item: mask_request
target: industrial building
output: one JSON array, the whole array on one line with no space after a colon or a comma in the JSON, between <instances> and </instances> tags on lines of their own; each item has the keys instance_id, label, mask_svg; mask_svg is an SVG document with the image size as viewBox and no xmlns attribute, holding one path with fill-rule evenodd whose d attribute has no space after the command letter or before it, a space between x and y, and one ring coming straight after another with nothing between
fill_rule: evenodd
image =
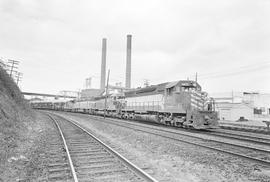
<instances>
[{"instance_id":1,"label":"industrial building","mask_svg":"<svg viewBox=\"0 0 270 182\"><path fill-rule=\"evenodd\" d=\"M240 117L250 120L269 120L270 118L270 94L254 92L244 92L238 93L240 92L232 94L230 97L219 97L215 96L216 104L216 109L218 112L220 120L226 120L235 121L240 119Z\"/></svg>"},{"instance_id":2,"label":"industrial building","mask_svg":"<svg viewBox=\"0 0 270 182\"><path fill-rule=\"evenodd\" d=\"M105 90L99 89L89 88L91 89L85 89L81 90L81 95L80 99L83 100L89 100L93 98L94 97L100 96L104 91Z\"/></svg>"},{"instance_id":3,"label":"industrial building","mask_svg":"<svg viewBox=\"0 0 270 182\"><path fill-rule=\"evenodd\" d=\"M86 89L81 90L80 95L80 99L83 100L90 100L94 97L100 96L105 94L106 86L106 65L107 43L107 39L103 37L102 41L102 45L101 62L100 88L99 89L91 88L91 77L86 79ZM124 90L127 90L131 88L131 49L132 39L132 35L128 34L127 37L126 59L126 77L125 88L120 85L114 85L116 86L108 85L108 87L109 93L116 94L123 93Z\"/></svg>"}]
</instances>

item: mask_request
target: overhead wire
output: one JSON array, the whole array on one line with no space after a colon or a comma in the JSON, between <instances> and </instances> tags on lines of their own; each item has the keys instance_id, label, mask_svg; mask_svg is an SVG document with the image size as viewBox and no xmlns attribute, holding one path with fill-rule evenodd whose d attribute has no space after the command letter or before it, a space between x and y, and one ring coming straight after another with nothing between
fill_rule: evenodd
<instances>
[{"instance_id":1,"label":"overhead wire","mask_svg":"<svg viewBox=\"0 0 270 182\"><path fill-rule=\"evenodd\" d=\"M260 63L251 65L247 65L236 68L233 68L233 70L228 70L220 72L216 72L203 74L199 74L199 78L202 79L218 78L222 77L226 77L238 75L243 74L250 73L258 71L263 70L270 68L270 62L262 62Z\"/></svg>"}]
</instances>

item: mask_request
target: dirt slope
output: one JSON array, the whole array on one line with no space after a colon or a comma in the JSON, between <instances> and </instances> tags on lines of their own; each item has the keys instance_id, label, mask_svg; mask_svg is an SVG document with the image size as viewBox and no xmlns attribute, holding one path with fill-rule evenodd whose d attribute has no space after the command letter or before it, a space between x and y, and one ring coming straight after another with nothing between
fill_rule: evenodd
<instances>
[{"instance_id":1,"label":"dirt slope","mask_svg":"<svg viewBox=\"0 0 270 182\"><path fill-rule=\"evenodd\" d=\"M10 165L8 165L12 163L12 160L18 160L18 158L24 158L21 154L23 148L27 146L25 142L28 140L28 135L31 130L31 123L34 121L35 115L28 105L24 100L18 87L5 71L0 66L0 181L6 181L7 178L5 178L6 174L13 175L14 171Z\"/></svg>"}]
</instances>

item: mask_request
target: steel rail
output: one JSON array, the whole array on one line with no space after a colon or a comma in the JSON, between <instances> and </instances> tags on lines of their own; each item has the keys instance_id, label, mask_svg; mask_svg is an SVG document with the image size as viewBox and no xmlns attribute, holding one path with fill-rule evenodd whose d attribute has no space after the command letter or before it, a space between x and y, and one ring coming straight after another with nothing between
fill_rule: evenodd
<instances>
[{"instance_id":1,"label":"steel rail","mask_svg":"<svg viewBox=\"0 0 270 182\"><path fill-rule=\"evenodd\" d=\"M179 132L166 130L166 129L159 128L155 128L147 126L142 126L145 128L147 128L163 132L166 132L177 135L182 135L188 137L196 138L202 140L206 140L214 142L222 143L228 145L234 146L237 147L241 147L247 149L256 150L262 152L269 152L270 154L270 150L264 149L253 147L251 147L239 144L235 144L223 141L212 139L205 139L198 136L194 136L190 134L181 133ZM136 127L141 127L142 125L143 124L133 123L129 121L121 120L120 121L120 122L124 123L128 123L129 125L138 126ZM98 119L102 120L102 118L97 117ZM110 119L108 120L115 121L114 119ZM204 133L198 133L201 134L206 134ZM185 132L187 133L187 131L183 131ZM93 116L95 117L97 116ZM118 121L120 120L116 120Z\"/></svg>"},{"instance_id":2,"label":"steel rail","mask_svg":"<svg viewBox=\"0 0 270 182\"><path fill-rule=\"evenodd\" d=\"M124 121L129 122L140 124L145 124L150 126L163 127L161 128L171 129L177 131L182 131L191 133L195 133L207 135L214 135L219 136L225 134L223 135L227 135L225 137L229 138L233 138L242 141L248 141L260 143L266 145L270 145L270 137L268 138L266 134L262 134L262 135L266 135L261 137L252 135L249 134L252 133L248 131L249 135L239 134L234 133L230 132L220 131L209 129L207 129L204 131L194 130L188 130L183 128L170 126L171 125L166 125L159 123L153 123L141 121L128 120L124 120ZM235 136L246 137L248 138L238 138ZM118 120L117 118L110 118L108 119L114 120L114 119ZM98 116L90 115L94 117L100 117ZM257 141L259 140L266 140L264 141ZM233 136L228 136L230 135L235 135ZM253 134L257 134L259 133L255 133ZM121 118L120 120L123 121ZM243 132L245 132L244 130Z\"/></svg>"},{"instance_id":3,"label":"steel rail","mask_svg":"<svg viewBox=\"0 0 270 182\"><path fill-rule=\"evenodd\" d=\"M129 122L132 124L139 124L137 125L143 124L151 126L159 127L163 128L170 129L177 131L181 131L191 133L207 135L211 135L220 137L224 137L233 139L241 141L245 141L263 144L264 145L270 145L270 138L264 137L253 136L251 135L237 134L229 132L224 132L212 130L205 130L209 132L195 131L191 131L183 128L168 126L170 125L165 125L158 123L153 123L138 121L133 122L133 121L128 120L124 120L118 119L121 121L125 122ZM109 118L109 120L119 120L114 118L113 118ZM95 116L91 115L91 116L96 117L100 119L99 116ZM236 137L238 136L242 138L240 138ZM260 140L264 140L265 141L260 141ZM251 133L250 131L249 133ZM264 133L263 135L265 135ZM245 137L247 138L244 138Z\"/></svg>"},{"instance_id":4,"label":"steel rail","mask_svg":"<svg viewBox=\"0 0 270 182\"><path fill-rule=\"evenodd\" d=\"M246 159L256 162L258 162L261 164L268 166L270 166L270 161L257 158L248 156L246 155L233 152L232 152L228 150L221 149L210 146L208 146L195 142L188 141L183 139L175 138L158 134L153 132L147 131L143 130L145 129L140 129L127 126L115 123L115 121L111 119L106 121L101 118L98 118L100 122L108 123L108 121L109 121L110 124L116 125L124 128L128 128L132 130L140 131L144 132L158 136L165 138L170 139L181 142L190 144L201 147L213 150L220 152L225 153L236 156ZM245 148L245 146L241 146L234 144L232 144L238 147L242 147ZM124 122L132 125L134 125L133 124L129 122ZM267 151L261 150L264 152L269 152ZM68 118L61 116L62 117L66 119ZM181 132L176 134L180 134L181 136ZM192 139L192 135L187 137L191 137ZM170 133L171 132L165 131L166 132ZM257 150L253 148L251 148L254 150ZM220 141L216 141L214 142L218 142ZM139 127L141 126L136 126ZM154 128L149 128L152 129ZM199 138L198 136L197 138ZM222 143L221 141L220 143ZM230 145L229 143L228 145Z\"/></svg>"},{"instance_id":5,"label":"steel rail","mask_svg":"<svg viewBox=\"0 0 270 182\"><path fill-rule=\"evenodd\" d=\"M268 135L270 134L270 133L269 129L268 131L267 128L258 129L254 128L242 128L235 126L229 126L221 125L220 128L226 130L237 131L241 131L253 133L256 133Z\"/></svg>"},{"instance_id":6,"label":"steel rail","mask_svg":"<svg viewBox=\"0 0 270 182\"><path fill-rule=\"evenodd\" d=\"M175 130L176 131L180 131L192 133L207 135L211 135L216 136L230 138L235 139L241 141L245 141L263 144L264 145L270 145L270 138L268 138L266 134L262 134L266 136L264 138L262 135L262 137L251 135L250 136L251 131L250 133L249 131L249 135L239 134L234 133L230 132L211 130L205 130L208 132L196 130L193 130L193 131L178 127L174 127L169 125L165 125L158 123L153 123L141 121L127 120L123 120L127 122L131 122L135 124L145 124L151 126L159 127L169 129ZM119 120L116 118L107 118L110 120ZM97 116L91 115L91 116L99 118L99 116ZM242 138L237 138L237 136L241 137ZM122 121L123 121L122 119L118 119ZM260 140L264 140L265 141L260 141ZM256 134L258 133L253 133Z\"/></svg>"},{"instance_id":7,"label":"steel rail","mask_svg":"<svg viewBox=\"0 0 270 182\"><path fill-rule=\"evenodd\" d=\"M74 181L74 182L78 182L78 180L75 170L70 154L66 141L66 140L60 127L58 123L55 118L54 118L49 114L47 115L53 120L57 127L63 141L65 148L68 158L68 159L70 166L71 170Z\"/></svg>"},{"instance_id":8,"label":"steel rail","mask_svg":"<svg viewBox=\"0 0 270 182\"><path fill-rule=\"evenodd\" d=\"M253 142L262 144L267 145L269 145L270 147L270 137L269 139L265 138L262 138L254 136L243 135L232 133L228 133L224 132L214 131L215 132L207 133L207 134L215 136L230 138L237 139L237 140ZM260 140L264 140L265 141L260 141ZM242 138L237 138L240 137ZM246 137L248 138L243 138Z\"/></svg>"},{"instance_id":9,"label":"steel rail","mask_svg":"<svg viewBox=\"0 0 270 182\"><path fill-rule=\"evenodd\" d=\"M129 161L129 160L124 157L119 153L106 144L91 133L83 127L80 125L75 121L59 115L57 113L56 115L71 123L82 130L97 141L109 151L120 159L126 166L130 168L138 175L146 181L153 182L158 182L158 181L142 170L134 164Z\"/></svg>"},{"instance_id":10,"label":"steel rail","mask_svg":"<svg viewBox=\"0 0 270 182\"><path fill-rule=\"evenodd\" d=\"M165 125L158 123L154 123L139 121L124 120L115 118L106 118L109 120L115 121L114 120L125 122L129 122L131 124L139 124L137 125L143 124L151 126L160 127L168 129L171 129L176 131L180 131L192 133L207 135L213 135L221 137L221 134L223 137L232 138L241 141L247 141L254 142L266 145L270 145L270 138L267 138L267 135L264 137L253 136L251 135L237 134L229 132L216 131L212 130L205 130L209 132L195 131L190 131L186 129L182 128ZM100 119L101 119L99 116L91 115L89 116L94 117ZM240 136L242 138L237 138L236 136ZM260 140L266 140L264 141L258 141ZM230 135L234 135L235 136L230 136ZM246 137L248 138L243 138ZM265 135L264 133L263 135ZM227 136L224 136L225 135Z\"/></svg>"}]
</instances>

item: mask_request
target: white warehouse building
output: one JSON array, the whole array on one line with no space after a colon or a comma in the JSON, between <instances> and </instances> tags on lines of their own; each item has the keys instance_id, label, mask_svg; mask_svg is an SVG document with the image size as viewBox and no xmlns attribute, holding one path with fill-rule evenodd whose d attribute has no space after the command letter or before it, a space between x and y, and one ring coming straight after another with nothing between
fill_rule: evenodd
<instances>
[{"instance_id":1,"label":"white warehouse building","mask_svg":"<svg viewBox=\"0 0 270 182\"><path fill-rule=\"evenodd\" d=\"M218 112L220 120L226 120L235 121L239 119L241 117L250 120L270 120L270 94L254 92L243 92L241 93L234 93L232 94L228 97L218 97L216 94L214 97L216 101L216 109Z\"/></svg>"}]
</instances>

